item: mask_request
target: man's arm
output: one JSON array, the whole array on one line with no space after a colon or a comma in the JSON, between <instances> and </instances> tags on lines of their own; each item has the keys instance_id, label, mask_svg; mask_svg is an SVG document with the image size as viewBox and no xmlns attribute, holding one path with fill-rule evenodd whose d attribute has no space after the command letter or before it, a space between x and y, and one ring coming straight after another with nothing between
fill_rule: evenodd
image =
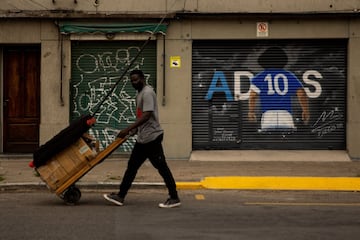
<instances>
[{"instance_id":1,"label":"man's arm","mask_svg":"<svg viewBox=\"0 0 360 240\"><path fill-rule=\"evenodd\" d=\"M306 125L308 122L310 117L309 112L308 104L308 100L305 90L301 88L299 88L296 93L297 95L298 100L302 109L302 119Z\"/></svg>"},{"instance_id":2,"label":"man's arm","mask_svg":"<svg viewBox=\"0 0 360 240\"><path fill-rule=\"evenodd\" d=\"M249 102L248 119L251 122L255 122L257 121L255 111L256 102L258 95L254 90L250 90Z\"/></svg>"},{"instance_id":3,"label":"man's arm","mask_svg":"<svg viewBox=\"0 0 360 240\"><path fill-rule=\"evenodd\" d=\"M148 112L143 112L141 117L137 119L134 123L130 125L126 128L120 131L120 132L117 136L117 137L122 138L124 138L129 135L130 132L143 124L149 120L151 116L152 112L153 111L146 111Z\"/></svg>"}]
</instances>

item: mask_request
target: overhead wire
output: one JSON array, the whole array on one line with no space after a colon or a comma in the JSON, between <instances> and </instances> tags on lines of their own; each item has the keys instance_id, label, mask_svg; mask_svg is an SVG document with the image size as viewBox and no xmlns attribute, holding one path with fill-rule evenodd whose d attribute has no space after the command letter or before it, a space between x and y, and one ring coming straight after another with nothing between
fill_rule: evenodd
<instances>
[{"instance_id":1,"label":"overhead wire","mask_svg":"<svg viewBox=\"0 0 360 240\"><path fill-rule=\"evenodd\" d=\"M100 109L101 106L106 100L112 94L116 87L121 81L122 79L127 73L136 60L137 59L148 44L153 36L155 35L157 31L168 15L169 15L177 0L175 0L169 9L170 10L165 9L165 13L164 15L156 26L152 32L150 32L150 36L148 38L140 48L137 54L136 55L130 62L122 73L119 78L111 88L110 90L97 105L94 111L91 115L93 118ZM186 0L184 0L184 7L185 5ZM165 36L165 33L161 33L164 34Z\"/></svg>"}]
</instances>

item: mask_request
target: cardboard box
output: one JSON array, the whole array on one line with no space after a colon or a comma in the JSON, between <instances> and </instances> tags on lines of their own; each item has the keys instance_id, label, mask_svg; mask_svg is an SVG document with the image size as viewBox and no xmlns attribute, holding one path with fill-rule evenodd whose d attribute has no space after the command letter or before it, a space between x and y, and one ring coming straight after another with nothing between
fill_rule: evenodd
<instances>
[{"instance_id":1,"label":"cardboard box","mask_svg":"<svg viewBox=\"0 0 360 240\"><path fill-rule=\"evenodd\" d=\"M88 162L96 156L96 152L92 150L81 137L79 140L69 147L63 151L57 154L52 158L44 165L38 168L37 170L39 173L41 178L47 185L50 190L54 191L77 172L88 164Z\"/></svg>"}]
</instances>

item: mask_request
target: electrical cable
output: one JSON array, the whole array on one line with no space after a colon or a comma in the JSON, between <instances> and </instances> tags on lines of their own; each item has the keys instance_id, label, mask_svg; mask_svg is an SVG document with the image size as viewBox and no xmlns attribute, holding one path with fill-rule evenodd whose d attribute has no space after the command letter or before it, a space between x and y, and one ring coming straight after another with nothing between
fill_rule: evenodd
<instances>
[{"instance_id":1,"label":"electrical cable","mask_svg":"<svg viewBox=\"0 0 360 240\"><path fill-rule=\"evenodd\" d=\"M173 4L172 5L168 11L164 10L166 11L164 15L156 26L152 32L150 32L150 35L143 45L141 47L139 51L136 56L132 59L126 68L123 72L120 77L111 88L110 90L100 102L96 107L94 112L91 115L93 118L97 112L98 113L99 110L101 106L106 100L113 92L116 87L127 73L136 60L148 44L153 36L157 33L156 32L160 26L164 21L170 12L171 8L172 9L176 2L176 0L174 0Z\"/></svg>"}]
</instances>

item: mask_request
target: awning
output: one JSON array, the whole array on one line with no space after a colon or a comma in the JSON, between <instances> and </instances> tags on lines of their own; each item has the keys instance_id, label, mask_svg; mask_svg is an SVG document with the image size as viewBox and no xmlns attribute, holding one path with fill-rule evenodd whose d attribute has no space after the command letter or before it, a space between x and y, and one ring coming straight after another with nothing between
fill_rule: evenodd
<instances>
[{"instance_id":1,"label":"awning","mask_svg":"<svg viewBox=\"0 0 360 240\"><path fill-rule=\"evenodd\" d=\"M83 33L104 33L102 34L111 33L120 33L137 32L141 33L145 32L166 34L165 33L167 29L167 24L149 23L94 23L72 22L59 22L60 34Z\"/></svg>"}]
</instances>

